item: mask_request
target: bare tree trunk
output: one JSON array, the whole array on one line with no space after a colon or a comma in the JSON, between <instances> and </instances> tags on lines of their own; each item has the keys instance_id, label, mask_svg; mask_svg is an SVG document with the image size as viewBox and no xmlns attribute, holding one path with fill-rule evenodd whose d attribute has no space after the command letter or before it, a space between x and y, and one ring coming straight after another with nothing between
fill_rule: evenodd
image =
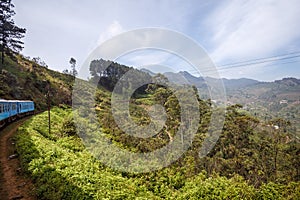
<instances>
[{"instance_id":1,"label":"bare tree trunk","mask_svg":"<svg viewBox=\"0 0 300 200\"><path fill-rule=\"evenodd\" d=\"M274 168L275 172L275 180L277 177L277 159L278 153L278 149L276 146L275 155L274 162L274 166L275 170Z\"/></svg>"},{"instance_id":2,"label":"bare tree trunk","mask_svg":"<svg viewBox=\"0 0 300 200\"><path fill-rule=\"evenodd\" d=\"M3 37L2 39L1 52L1 65L2 63L1 68L4 63L4 48L3 44L4 46L3 41Z\"/></svg>"}]
</instances>

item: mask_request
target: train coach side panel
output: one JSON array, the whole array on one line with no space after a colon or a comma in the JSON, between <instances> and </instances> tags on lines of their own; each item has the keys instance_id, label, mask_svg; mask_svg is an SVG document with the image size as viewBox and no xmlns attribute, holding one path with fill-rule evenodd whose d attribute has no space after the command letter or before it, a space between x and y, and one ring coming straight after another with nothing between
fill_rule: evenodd
<instances>
[{"instance_id":1,"label":"train coach side panel","mask_svg":"<svg viewBox=\"0 0 300 200\"><path fill-rule=\"evenodd\" d=\"M17 108L18 104L18 103L14 101L10 101L9 104L10 108L9 111L9 115L10 117L14 116L18 114L18 106Z\"/></svg>"},{"instance_id":2,"label":"train coach side panel","mask_svg":"<svg viewBox=\"0 0 300 200\"><path fill-rule=\"evenodd\" d=\"M30 101L26 101L22 102L18 102L18 110L19 108L18 113L20 114L29 112L34 111L34 102Z\"/></svg>"},{"instance_id":3,"label":"train coach side panel","mask_svg":"<svg viewBox=\"0 0 300 200\"><path fill-rule=\"evenodd\" d=\"M0 121L4 120L10 117L9 108L10 106L8 102L6 102L0 101Z\"/></svg>"}]
</instances>

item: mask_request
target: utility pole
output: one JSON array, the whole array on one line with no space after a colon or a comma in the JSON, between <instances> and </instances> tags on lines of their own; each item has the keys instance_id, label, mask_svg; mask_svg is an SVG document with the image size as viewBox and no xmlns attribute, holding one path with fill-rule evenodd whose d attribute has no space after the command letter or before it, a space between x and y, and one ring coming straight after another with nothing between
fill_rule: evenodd
<instances>
[{"instance_id":1,"label":"utility pole","mask_svg":"<svg viewBox=\"0 0 300 200\"><path fill-rule=\"evenodd\" d=\"M47 101L48 117L48 126L49 136L51 133L51 123L50 108L51 110L50 101L50 83L49 81L45 81L46 83L47 94L46 95Z\"/></svg>"}]
</instances>

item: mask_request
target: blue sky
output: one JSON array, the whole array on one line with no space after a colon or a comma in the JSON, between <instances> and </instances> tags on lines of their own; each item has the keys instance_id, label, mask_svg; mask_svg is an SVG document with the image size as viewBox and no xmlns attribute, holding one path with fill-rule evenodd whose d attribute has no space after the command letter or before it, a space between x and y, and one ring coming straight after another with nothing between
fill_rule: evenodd
<instances>
[{"instance_id":1,"label":"blue sky","mask_svg":"<svg viewBox=\"0 0 300 200\"><path fill-rule=\"evenodd\" d=\"M74 57L80 67L92 51L103 42L121 33L139 28L156 27L177 31L191 38L203 47L213 61L218 66L230 63L300 51L300 22L299 17L300 0L257 1L229 0L219 1L215 0L211 1L189 0L184 1L168 0L112 0L108 1L96 0L77 1L73 0L13 0L16 11L15 21L18 25L27 29L26 35L23 40L25 44L22 53L27 56L34 57L38 56L48 64L50 68L60 71L69 67L69 57ZM259 65L219 70L221 77L230 78L239 78L244 77L267 81L289 77L295 77L300 78L300 58L295 58L293 63L283 64L277 63L266 63ZM188 66L173 56L161 51L142 50L122 57L118 61L124 64L139 66L158 64L170 66L176 71L188 70Z\"/></svg>"}]
</instances>

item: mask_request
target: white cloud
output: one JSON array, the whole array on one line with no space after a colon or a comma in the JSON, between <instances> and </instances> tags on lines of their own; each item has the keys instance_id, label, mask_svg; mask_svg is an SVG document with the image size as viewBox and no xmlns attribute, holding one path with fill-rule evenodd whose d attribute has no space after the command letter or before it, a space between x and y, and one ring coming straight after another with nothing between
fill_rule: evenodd
<instances>
[{"instance_id":1,"label":"white cloud","mask_svg":"<svg viewBox=\"0 0 300 200\"><path fill-rule=\"evenodd\" d=\"M114 22L113 20L113 23L109 25L105 31L101 33L97 41L97 45L99 45L105 41L125 31L121 25L116 19Z\"/></svg>"},{"instance_id":2,"label":"white cloud","mask_svg":"<svg viewBox=\"0 0 300 200\"><path fill-rule=\"evenodd\" d=\"M118 59L121 62L127 63L133 66L137 66L136 67L145 65L154 64L160 64L167 60L170 55L170 53L162 51L153 50L149 49L140 49L142 50L137 50L129 53L118 58Z\"/></svg>"},{"instance_id":3,"label":"white cloud","mask_svg":"<svg viewBox=\"0 0 300 200\"><path fill-rule=\"evenodd\" d=\"M89 45L87 53L87 55L91 54L92 52L104 42L123 32L125 32L125 30L121 24L116 20L114 20L114 21L107 26L107 27L102 29L99 35L96 40L92 41Z\"/></svg>"},{"instance_id":4,"label":"white cloud","mask_svg":"<svg viewBox=\"0 0 300 200\"><path fill-rule=\"evenodd\" d=\"M211 29L212 35L211 41L214 47L212 52L212 56L217 62L221 62L233 60L242 60L260 57L266 55L270 55L279 50L288 51L285 46L287 46L300 37L299 26L300 28L299 13L300 2L296 0L286 1L244 1L236 0L234 1L227 1L217 7L215 11L207 17L206 25Z\"/></svg>"}]
</instances>

